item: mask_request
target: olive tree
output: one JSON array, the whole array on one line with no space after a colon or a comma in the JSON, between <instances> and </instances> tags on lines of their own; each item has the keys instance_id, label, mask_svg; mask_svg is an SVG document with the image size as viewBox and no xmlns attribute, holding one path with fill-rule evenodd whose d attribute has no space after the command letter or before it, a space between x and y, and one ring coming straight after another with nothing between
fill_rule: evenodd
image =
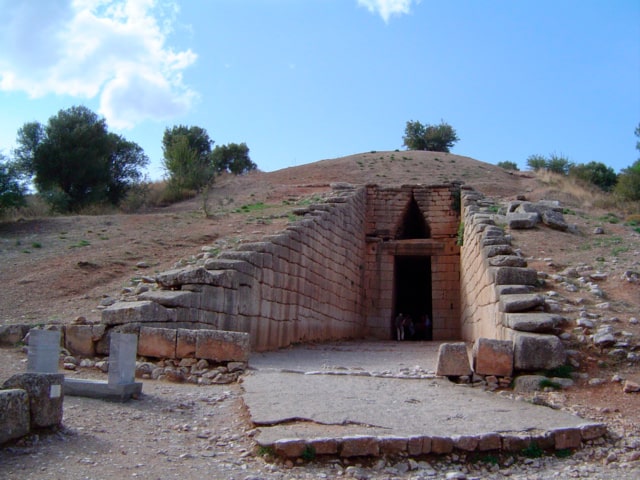
<instances>
[{"instance_id":1,"label":"olive tree","mask_svg":"<svg viewBox=\"0 0 640 480\"><path fill-rule=\"evenodd\" d=\"M437 125L422 124L418 121L407 121L405 129L405 134L403 138L404 145L410 150L422 150L442 152L448 152L459 139L455 130L452 126L442 121Z\"/></svg>"},{"instance_id":2,"label":"olive tree","mask_svg":"<svg viewBox=\"0 0 640 480\"><path fill-rule=\"evenodd\" d=\"M74 106L51 117L45 126L35 122L28 122L17 131L17 146L14 155L20 168L33 178L33 182L39 193L57 210L73 211L93 203L109 203L116 205L123 199L129 188L141 179L140 169L148 164L148 158L138 145L108 131L105 120L84 106Z\"/></svg>"}]
</instances>

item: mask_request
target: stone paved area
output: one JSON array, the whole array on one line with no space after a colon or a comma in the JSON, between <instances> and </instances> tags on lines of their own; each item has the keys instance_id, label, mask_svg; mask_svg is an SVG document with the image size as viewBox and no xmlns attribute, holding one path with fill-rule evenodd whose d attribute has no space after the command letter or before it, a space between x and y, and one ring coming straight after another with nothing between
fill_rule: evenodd
<instances>
[{"instance_id":1,"label":"stone paved area","mask_svg":"<svg viewBox=\"0 0 640 480\"><path fill-rule=\"evenodd\" d=\"M533 438L552 447L561 448L568 436L580 440L580 431L584 438L594 434L594 423L558 410L511 399L478 388L456 385L433 374L438 346L435 342L342 342L328 344L294 347L284 350L253 355L250 361L251 374L243 379L244 399L254 423L260 426L260 433L255 437L258 443L292 455L307 445L320 445L340 455L348 442L358 440L368 454L377 454L391 439L415 442L396 448L422 449L421 453L436 452L439 447L444 454L452 448L467 449L489 449L497 440L500 448L522 448L523 443ZM434 439L447 439L444 446L431 445ZM423 439L421 446L416 446L416 439ZM362 437L371 437L368 445Z\"/></svg>"}]
</instances>

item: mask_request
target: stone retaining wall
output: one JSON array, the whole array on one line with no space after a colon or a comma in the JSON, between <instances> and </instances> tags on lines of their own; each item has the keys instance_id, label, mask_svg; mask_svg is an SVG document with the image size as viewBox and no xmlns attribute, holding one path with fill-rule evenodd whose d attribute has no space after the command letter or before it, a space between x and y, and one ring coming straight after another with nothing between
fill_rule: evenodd
<instances>
[{"instance_id":1,"label":"stone retaining wall","mask_svg":"<svg viewBox=\"0 0 640 480\"><path fill-rule=\"evenodd\" d=\"M543 296L535 292L538 282L537 271L529 268L525 259L513 250L510 237L501 226L496 225L493 202L485 200L480 193L463 189L462 197L464 228L464 245L461 252L461 329L462 339L472 341L483 338L513 341L514 360L513 369L524 371L530 370L551 369L564 364L566 360L566 352L560 340L554 333L563 321L562 317L545 311L545 301Z\"/></svg>"}]
</instances>

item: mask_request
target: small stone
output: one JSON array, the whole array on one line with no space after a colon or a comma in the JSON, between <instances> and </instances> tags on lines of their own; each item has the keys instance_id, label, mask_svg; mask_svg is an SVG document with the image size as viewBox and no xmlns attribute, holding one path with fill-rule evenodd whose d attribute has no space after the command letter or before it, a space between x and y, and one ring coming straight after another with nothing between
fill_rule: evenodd
<instances>
[{"instance_id":1,"label":"small stone","mask_svg":"<svg viewBox=\"0 0 640 480\"><path fill-rule=\"evenodd\" d=\"M605 233L603 228L601 227L596 227L595 229L594 227L593 234L596 235L601 235Z\"/></svg>"},{"instance_id":2,"label":"small stone","mask_svg":"<svg viewBox=\"0 0 640 480\"><path fill-rule=\"evenodd\" d=\"M640 392L640 384L637 383L629 380L628 380L624 382L623 388L623 392L626 393L633 393Z\"/></svg>"}]
</instances>

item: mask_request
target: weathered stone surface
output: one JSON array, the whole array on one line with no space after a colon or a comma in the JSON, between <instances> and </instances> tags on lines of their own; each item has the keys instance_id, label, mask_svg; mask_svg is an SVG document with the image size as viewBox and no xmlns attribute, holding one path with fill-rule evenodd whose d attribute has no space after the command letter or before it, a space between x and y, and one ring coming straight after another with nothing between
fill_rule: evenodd
<instances>
[{"instance_id":1,"label":"weathered stone surface","mask_svg":"<svg viewBox=\"0 0 640 480\"><path fill-rule=\"evenodd\" d=\"M502 442L500 434L496 433L487 433L479 436L478 441L478 445L477 449L480 451L499 450L501 447Z\"/></svg>"},{"instance_id":2,"label":"weathered stone surface","mask_svg":"<svg viewBox=\"0 0 640 480\"><path fill-rule=\"evenodd\" d=\"M606 434L607 430L606 424L588 424L590 425L585 425L580 428L581 436L583 441L592 440L601 437Z\"/></svg>"},{"instance_id":3,"label":"weathered stone surface","mask_svg":"<svg viewBox=\"0 0 640 480\"><path fill-rule=\"evenodd\" d=\"M540 383L548 378L542 375L522 375L515 378L514 383L514 391L518 393L524 393L537 391L541 390Z\"/></svg>"},{"instance_id":4,"label":"weathered stone surface","mask_svg":"<svg viewBox=\"0 0 640 480\"><path fill-rule=\"evenodd\" d=\"M158 290L148 291L137 296L141 300L148 300L156 302L163 306L173 308L177 307L190 308L198 308L199 306L200 295L196 293L188 291Z\"/></svg>"},{"instance_id":5,"label":"weathered stone surface","mask_svg":"<svg viewBox=\"0 0 640 480\"><path fill-rule=\"evenodd\" d=\"M16 344L24 339L29 330L33 326L29 325L19 324L15 324L13 325L0 325L0 345L4 345L11 346Z\"/></svg>"},{"instance_id":6,"label":"weathered stone surface","mask_svg":"<svg viewBox=\"0 0 640 480\"><path fill-rule=\"evenodd\" d=\"M73 355L77 355L85 357L91 357L95 356L95 345L93 327L92 325L67 325L65 329L65 348Z\"/></svg>"},{"instance_id":7,"label":"weathered stone surface","mask_svg":"<svg viewBox=\"0 0 640 480\"><path fill-rule=\"evenodd\" d=\"M561 316L545 313L535 313L508 313L503 316L505 326L518 331L542 333L552 332L563 320Z\"/></svg>"},{"instance_id":8,"label":"weathered stone surface","mask_svg":"<svg viewBox=\"0 0 640 480\"><path fill-rule=\"evenodd\" d=\"M171 329L141 327L138 339L138 355L160 358L176 358L177 329Z\"/></svg>"},{"instance_id":9,"label":"weathered stone surface","mask_svg":"<svg viewBox=\"0 0 640 480\"><path fill-rule=\"evenodd\" d=\"M240 361L244 362L248 361L250 350L249 334L241 332L235 332L216 330L198 330L196 338L196 357L222 362L225 361Z\"/></svg>"},{"instance_id":10,"label":"weathered stone surface","mask_svg":"<svg viewBox=\"0 0 640 480\"><path fill-rule=\"evenodd\" d=\"M0 390L0 444L7 442L7 441L17 439L29 433L30 427L30 419L29 400L27 392L22 389L8 389L4 390Z\"/></svg>"},{"instance_id":11,"label":"weathered stone surface","mask_svg":"<svg viewBox=\"0 0 640 480\"><path fill-rule=\"evenodd\" d=\"M527 434L503 434L502 439L502 450L509 452L520 452L531 445L531 437Z\"/></svg>"},{"instance_id":12,"label":"weathered stone surface","mask_svg":"<svg viewBox=\"0 0 640 480\"><path fill-rule=\"evenodd\" d=\"M554 434L555 448L558 450L572 448L576 448L580 447L582 438L581 433L579 428L565 428L561 429L554 430Z\"/></svg>"},{"instance_id":13,"label":"weathered stone surface","mask_svg":"<svg viewBox=\"0 0 640 480\"><path fill-rule=\"evenodd\" d=\"M3 388L10 389L21 389L27 392L29 401L30 421L31 428L37 428L61 425L63 414L63 390L64 374L50 374L24 373L14 375L4 382Z\"/></svg>"},{"instance_id":14,"label":"weathered stone surface","mask_svg":"<svg viewBox=\"0 0 640 480\"><path fill-rule=\"evenodd\" d=\"M438 351L438 355L436 371L436 375L443 376L458 376L469 375L471 371L466 343L461 342L455 343L445 343L441 344Z\"/></svg>"},{"instance_id":15,"label":"weathered stone surface","mask_svg":"<svg viewBox=\"0 0 640 480\"><path fill-rule=\"evenodd\" d=\"M478 445L479 441L478 436L468 435L457 435L452 438L454 448L461 450L468 451L475 451Z\"/></svg>"},{"instance_id":16,"label":"weathered stone surface","mask_svg":"<svg viewBox=\"0 0 640 480\"><path fill-rule=\"evenodd\" d=\"M545 301L543 296L538 294L531 293L529 294L517 294L501 295L500 300L500 310L504 312L524 312L543 306Z\"/></svg>"},{"instance_id":17,"label":"weathered stone surface","mask_svg":"<svg viewBox=\"0 0 640 480\"><path fill-rule=\"evenodd\" d=\"M490 258L489 263L490 266L500 267L504 266L517 267L526 267L527 263L526 259L522 257L514 255L497 255Z\"/></svg>"},{"instance_id":18,"label":"weathered stone surface","mask_svg":"<svg viewBox=\"0 0 640 480\"><path fill-rule=\"evenodd\" d=\"M312 448L316 455L334 455L338 453L338 449L339 445L338 440L334 438L313 438L308 443L311 448Z\"/></svg>"},{"instance_id":19,"label":"weathered stone surface","mask_svg":"<svg viewBox=\"0 0 640 480\"><path fill-rule=\"evenodd\" d=\"M513 371L513 346L512 341L480 338L475 341L472 354L475 373L482 375L511 376Z\"/></svg>"},{"instance_id":20,"label":"weathered stone surface","mask_svg":"<svg viewBox=\"0 0 640 480\"><path fill-rule=\"evenodd\" d=\"M639 383L628 380L627 379L624 383L623 388L623 392L626 393L633 393L640 392L640 384L637 384Z\"/></svg>"},{"instance_id":21,"label":"weathered stone surface","mask_svg":"<svg viewBox=\"0 0 640 480\"><path fill-rule=\"evenodd\" d=\"M532 287L528 285L498 285L494 288L496 288L496 292L500 295L524 294L529 293L532 289Z\"/></svg>"},{"instance_id":22,"label":"weathered stone surface","mask_svg":"<svg viewBox=\"0 0 640 480\"><path fill-rule=\"evenodd\" d=\"M497 256L511 255L513 252L513 248L509 245L494 245L492 246L487 246L483 247L483 252L485 257L490 258Z\"/></svg>"},{"instance_id":23,"label":"weathered stone surface","mask_svg":"<svg viewBox=\"0 0 640 480\"><path fill-rule=\"evenodd\" d=\"M544 369L550 369L558 367L564 364L566 360L566 353L563 345L559 338L553 335L538 334L532 333L515 332L514 337L514 368L517 370L527 370L525 371Z\"/></svg>"},{"instance_id":24,"label":"weathered stone surface","mask_svg":"<svg viewBox=\"0 0 640 480\"><path fill-rule=\"evenodd\" d=\"M447 437L433 436L435 437L431 437L431 452L435 454L444 454L451 453L454 447L454 443L451 438Z\"/></svg>"},{"instance_id":25,"label":"weathered stone surface","mask_svg":"<svg viewBox=\"0 0 640 480\"><path fill-rule=\"evenodd\" d=\"M537 282L537 271L533 269L513 267L490 267L489 271L492 281L497 285L535 285Z\"/></svg>"},{"instance_id":26,"label":"weathered stone surface","mask_svg":"<svg viewBox=\"0 0 640 480\"><path fill-rule=\"evenodd\" d=\"M545 210L541 215L543 223L553 229L557 230L564 231L568 230L568 225L565 221L562 213L554 210Z\"/></svg>"},{"instance_id":27,"label":"weathered stone surface","mask_svg":"<svg viewBox=\"0 0 640 480\"><path fill-rule=\"evenodd\" d=\"M101 322L106 325L116 325L145 322L164 322L173 320L174 316L170 311L159 304L151 301L136 301L132 302L118 302L102 311L102 315Z\"/></svg>"},{"instance_id":28,"label":"weathered stone surface","mask_svg":"<svg viewBox=\"0 0 640 480\"><path fill-rule=\"evenodd\" d=\"M396 454L407 451L407 439L403 437L382 437L379 441L379 445L380 453L384 455L391 455Z\"/></svg>"},{"instance_id":29,"label":"weathered stone surface","mask_svg":"<svg viewBox=\"0 0 640 480\"><path fill-rule=\"evenodd\" d=\"M197 338L197 330L182 329L178 329L177 332L176 355L177 358L184 358L195 357L196 352Z\"/></svg>"},{"instance_id":30,"label":"weathered stone surface","mask_svg":"<svg viewBox=\"0 0 640 480\"><path fill-rule=\"evenodd\" d=\"M368 436L355 436L351 437L344 437L342 440L340 450L340 456L343 457L368 456L377 456L379 453L379 444L376 437Z\"/></svg>"},{"instance_id":31,"label":"weathered stone surface","mask_svg":"<svg viewBox=\"0 0 640 480\"><path fill-rule=\"evenodd\" d=\"M283 439L275 442L273 446L275 454L279 456L291 458L296 458L301 456L305 450L306 444L305 440L301 439Z\"/></svg>"},{"instance_id":32,"label":"weathered stone surface","mask_svg":"<svg viewBox=\"0 0 640 480\"><path fill-rule=\"evenodd\" d=\"M188 267L168 271L161 273L156 276L157 283L166 288L172 288L188 284L201 284L219 286L230 288L237 287L237 282L234 278L236 272L229 270L208 270L203 267ZM247 254L252 252L243 252Z\"/></svg>"},{"instance_id":33,"label":"weathered stone surface","mask_svg":"<svg viewBox=\"0 0 640 480\"><path fill-rule=\"evenodd\" d=\"M539 221L540 217L537 213L511 213L506 216L509 228L514 229L530 229L535 227Z\"/></svg>"}]
</instances>

